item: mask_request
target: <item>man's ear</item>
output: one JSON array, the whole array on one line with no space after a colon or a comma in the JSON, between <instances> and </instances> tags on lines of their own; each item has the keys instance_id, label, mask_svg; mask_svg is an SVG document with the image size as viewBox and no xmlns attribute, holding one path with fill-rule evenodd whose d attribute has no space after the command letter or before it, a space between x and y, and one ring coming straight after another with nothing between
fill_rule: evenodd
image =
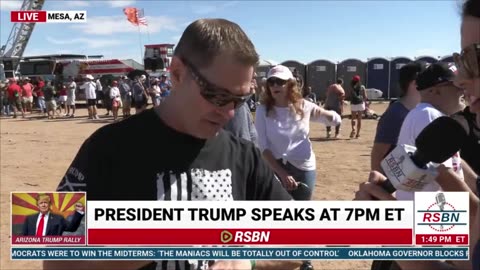
<instances>
[{"instance_id":1,"label":"man's ear","mask_svg":"<svg viewBox=\"0 0 480 270\"><path fill-rule=\"evenodd\" d=\"M186 67L179 57L173 55L172 60L170 66L170 79L173 85L178 85L182 84L185 80L186 71Z\"/></svg>"}]
</instances>

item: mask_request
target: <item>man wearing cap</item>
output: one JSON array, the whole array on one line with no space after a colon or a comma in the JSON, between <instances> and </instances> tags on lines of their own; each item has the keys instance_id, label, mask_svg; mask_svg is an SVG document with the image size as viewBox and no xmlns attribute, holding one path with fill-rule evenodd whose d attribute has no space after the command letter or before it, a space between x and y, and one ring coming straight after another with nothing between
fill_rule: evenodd
<instances>
[{"instance_id":1,"label":"man wearing cap","mask_svg":"<svg viewBox=\"0 0 480 270\"><path fill-rule=\"evenodd\" d=\"M417 78L417 88L420 93L421 101L414 109L409 112L404 121L401 128L397 144L405 144L415 146L415 139L427 125L437 118L446 115L451 115L462 109L462 100L463 90L455 86L453 82L456 74L456 69L454 65L441 63L437 63L430 66L419 74ZM463 172L460 157L458 153L444 163L445 166L450 167L463 178ZM414 193L398 190L395 195L398 200L413 200ZM436 191L440 190L440 186L435 182L426 185L423 191Z\"/></svg>"},{"instance_id":2,"label":"man wearing cap","mask_svg":"<svg viewBox=\"0 0 480 270\"><path fill-rule=\"evenodd\" d=\"M92 75L88 74L85 77L85 83L79 88L84 89L87 102L88 112L89 119L99 119L99 118L97 114L96 101L97 97L96 92L97 86Z\"/></svg>"}]
</instances>

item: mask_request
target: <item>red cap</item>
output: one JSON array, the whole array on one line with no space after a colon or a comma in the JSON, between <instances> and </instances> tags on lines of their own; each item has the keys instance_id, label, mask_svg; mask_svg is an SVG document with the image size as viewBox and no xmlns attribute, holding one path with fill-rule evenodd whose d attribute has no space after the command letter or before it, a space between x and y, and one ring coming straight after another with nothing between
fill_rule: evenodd
<instances>
[{"instance_id":1,"label":"red cap","mask_svg":"<svg viewBox=\"0 0 480 270\"><path fill-rule=\"evenodd\" d=\"M361 79L362 78L358 75L354 75L356 76L353 76L352 80L356 82L359 82Z\"/></svg>"}]
</instances>

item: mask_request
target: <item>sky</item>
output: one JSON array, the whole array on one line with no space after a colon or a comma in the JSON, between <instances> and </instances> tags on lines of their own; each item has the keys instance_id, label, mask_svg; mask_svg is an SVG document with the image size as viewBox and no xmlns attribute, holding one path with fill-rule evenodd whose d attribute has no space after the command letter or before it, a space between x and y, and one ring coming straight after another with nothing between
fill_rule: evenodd
<instances>
[{"instance_id":1,"label":"sky","mask_svg":"<svg viewBox=\"0 0 480 270\"><path fill-rule=\"evenodd\" d=\"M315 60L324 59L336 62L351 58L355 58L365 61L369 58L406 56L411 58L427 55L435 57L449 55L460 48L460 19L459 4L457 0L405 1L388 0L366 1L357 0L341 1L159 1L154 0L146 1L60 1L46 0L43 10L87 10L87 23L65 24L37 23L23 56L66 53L96 55L104 55L104 58L134 59L141 62L143 45L148 44L169 43L176 44L186 26L193 21L200 18L224 18L238 23L251 39L262 59L267 59L282 62L288 60L296 60L307 64ZM5 44L13 25L10 21L10 11L20 9L22 1L14 0L0 0L0 46ZM143 26L139 28L128 22L123 12L124 7L144 8L148 23L148 27Z\"/></svg>"}]
</instances>

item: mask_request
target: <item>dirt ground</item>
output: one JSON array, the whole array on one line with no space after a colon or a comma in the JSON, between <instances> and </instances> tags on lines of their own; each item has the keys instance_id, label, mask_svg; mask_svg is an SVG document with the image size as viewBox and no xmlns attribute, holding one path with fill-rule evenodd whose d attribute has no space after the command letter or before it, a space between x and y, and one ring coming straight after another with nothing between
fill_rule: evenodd
<instances>
[{"instance_id":1,"label":"dirt ground","mask_svg":"<svg viewBox=\"0 0 480 270\"><path fill-rule=\"evenodd\" d=\"M110 117L94 121L86 119L86 109L82 108L77 111L77 119L57 119L49 120L42 118L37 114L29 115L24 119L2 118L0 122L1 142L0 163L1 167L0 180L1 201L0 222L1 254L0 269L41 269L41 261L10 261L10 192L15 191L53 191L56 187L83 141L93 132L100 127L113 121ZM326 131L323 125L313 123L311 127L311 138L317 160L317 180L314 197L315 200L352 200L355 191L359 183L368 179L370 153L376 126L378 121L374 120L364 120L360 139L349 139L350 127L350 119L343 119L341 138L336 140L325 140ZM370 261L319 261L314 263L315 269L370 269ZM379 114L383 113L388 103L374 103L370 107ZM106 110L100 109L98 114L103 115Z\"/></svg>"}]
</instances>

